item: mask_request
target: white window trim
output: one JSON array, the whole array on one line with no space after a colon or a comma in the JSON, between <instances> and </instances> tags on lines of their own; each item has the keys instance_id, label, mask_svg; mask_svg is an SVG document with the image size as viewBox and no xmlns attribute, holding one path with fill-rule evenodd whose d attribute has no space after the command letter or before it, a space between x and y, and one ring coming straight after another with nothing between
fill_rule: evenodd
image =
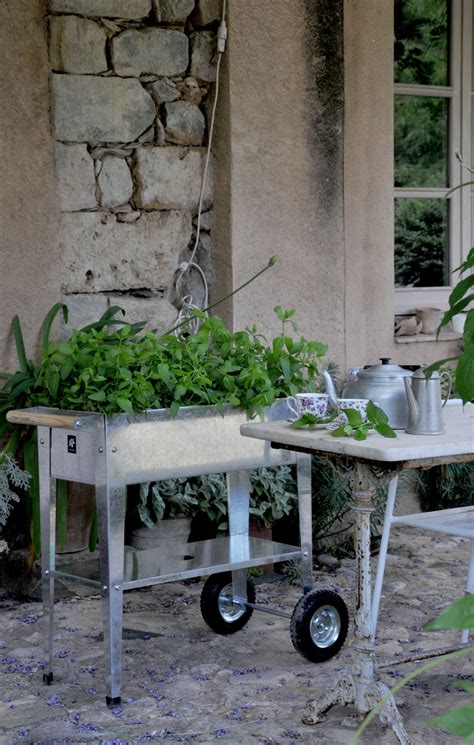
<instances>
[{"instance_id":1,"label":"white window trim","mask_svg":"<svg viewBox=\"0 0 474 745\"><path fill-rule=\"evenodd\" d=\"M448 152L449 158L449 184L454 186L468 179L469 175L462 167L454 156L455 150L461 152L465 163L472 163L472 136L471 129L474 118L472 109L474 104L472 89L473 47L473 0L452 0L451 48L451 86L437 86L394 84L394 95L418 95L451 98L449 122ZM467 255L472 245L472 229L474 202L474 191L467 188L458 190L448 197L450 205L449 232L450 260L451 270L457 267ZM396 314L413 313L416 307L432 306L444 309L448 307L448 300L453 284L457 282L456 275L451 275L452 283L447 287L423 288L394 288L394 305ZM395 197L443 198L449 189L438 189L394 188Z\"/></svg>"}]
</instances>

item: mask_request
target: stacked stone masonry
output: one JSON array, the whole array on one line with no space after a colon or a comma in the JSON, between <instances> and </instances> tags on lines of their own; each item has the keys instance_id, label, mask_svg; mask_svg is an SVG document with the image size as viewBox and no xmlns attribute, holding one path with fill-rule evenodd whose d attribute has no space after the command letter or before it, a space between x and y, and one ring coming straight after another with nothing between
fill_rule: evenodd
<instances>
[{"instance_id":1,"label":"stacked stone masonry","mask_svg":"<svg viewBox=\"0 0 474 745\"><path fill-rule=\"evenodd\" d=\"M171 326L176 316L174 284L177 266L188 258L195 240L196 220L208 135L208 112L216 71L216 34L221 12L222 0L50 0L48 16L51 72L52 122L56 143L55 160L58 200L61 213L60 239L62 262L60 273L64 300L70 309L68 330L96 320L111 304L125 308L128 321L148 320L150 327L162 332ZM198 258L210 282L212 266L212 161L205 193ZM201 289L198 277L190 276L187 287L199 302Z\"/></svg>"}]
</instances>

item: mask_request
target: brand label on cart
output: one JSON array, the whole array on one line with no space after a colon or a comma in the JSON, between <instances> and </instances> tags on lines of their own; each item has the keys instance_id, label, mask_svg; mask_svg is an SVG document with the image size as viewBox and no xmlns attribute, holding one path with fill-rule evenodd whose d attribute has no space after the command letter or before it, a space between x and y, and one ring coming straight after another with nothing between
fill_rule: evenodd
<instances>
[{"instance_id":1,"label":"brand label on cart","mask_svg":"<svg viewBox=\"0 0 474 745\"><path fill-rule=\"evenodd\" d=\"M67 449L68 453L75 454L77 453L77 446L76 439L77 439L75 435L69 435L67 439Z\"/></svg>"}]
</instances>

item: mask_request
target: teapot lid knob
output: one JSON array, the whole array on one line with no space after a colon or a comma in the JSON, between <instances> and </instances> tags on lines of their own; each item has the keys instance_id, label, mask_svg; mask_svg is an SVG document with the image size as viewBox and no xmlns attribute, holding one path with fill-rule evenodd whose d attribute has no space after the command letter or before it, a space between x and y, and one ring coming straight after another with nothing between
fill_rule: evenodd
<instances>
[{"instance_id":1,"label":"teapot lid knob","mask_svg":"<svg viewBox=\"0 0 474 745\"><path fill-rule=\"evenodd\" d=\"M383 357L384 358L379 358L382 364L382 365L386 365L390 364L391 358Z\"/></svg>"}]
</instances>

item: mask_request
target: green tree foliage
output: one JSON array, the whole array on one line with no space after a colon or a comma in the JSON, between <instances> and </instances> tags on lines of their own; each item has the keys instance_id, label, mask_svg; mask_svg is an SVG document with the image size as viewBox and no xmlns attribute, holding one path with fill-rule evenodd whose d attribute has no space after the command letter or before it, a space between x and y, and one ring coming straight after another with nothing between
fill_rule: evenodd
<instances>
[{"instance_id":1,"label":"green tree foliage","mask_svg":"<svg viewBox=\"0 0 474 745\"><path fill-rule=\"evenodd\" d=\"M394 133L395 137L395 187L448 187L448 103L441 97L421 96L415 95L399 95L395 97ZM394 49L395 83L408 85L448 85L449 30L448 23L448 4L446 0L395 0L395 42ZM448 285L447 236L447 205L436 199L396 199L395 242L395 285L401 287L432 287Z\"/></svg>"},{"instance_id":2,"label":"green tree foliage","mask_svg":"<svg viewBox=\"0 0 474 745\"><path fill-rule=\"evenodd\" d=\"M394 49L395 63L395 82L406 84L437 85L447 85L448 53L448 4L446 0L395 0L395 45Z\"/></svg>"},{"instance_id":3,"label":"green tree foliage","mask_svg":"<svg viewBox=\"0 0 474 745\"><path fill-rule=\"evenodd\" d=\"M445 201L434 199L397 199L395 207L395 285L403 287L429 287L443 286L447 284L447 205Z\"/></svg>"}]
</instances>

